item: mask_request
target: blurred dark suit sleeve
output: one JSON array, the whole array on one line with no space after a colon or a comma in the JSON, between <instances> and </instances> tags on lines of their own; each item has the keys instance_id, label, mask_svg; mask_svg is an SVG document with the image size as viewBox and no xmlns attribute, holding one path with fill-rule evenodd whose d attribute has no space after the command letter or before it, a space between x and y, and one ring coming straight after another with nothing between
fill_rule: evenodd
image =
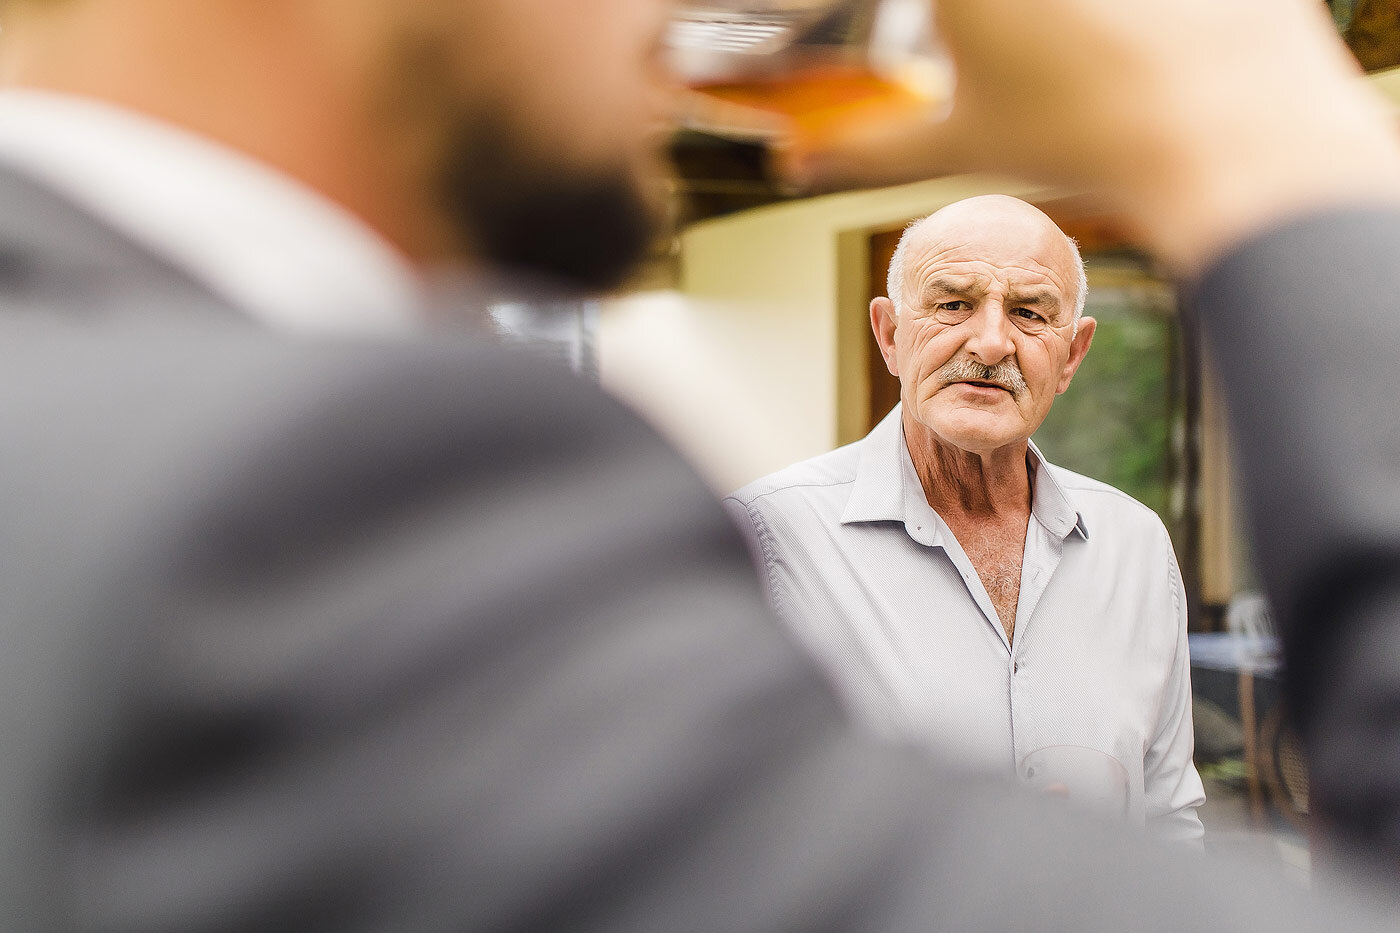
<instances>
[{"instance_id":1,"label":"blurred dark suit sleeve","mask_svg":"<svg viewBox=\"0 0 1400 933\"><path fill-rule=\"evenodd\" d=\"M737 535L703 485L653 433L594 388L523 357L464 339L312 342L259 333L179 274L38 192L5 191L1 175L0 300L0 511L4 533L0 625L0 928L131 933L532 930L749 931L1328 929L1347 923L1284 887L1074 819L1054 805L932 769L921 756L862 736L844 721L828 686L770 615Z\"/></svg>"},{"instance_id":2,"label":"blurred dark suit sleeve","mask_svg":"<svg viewBox=\"0 0 1400 933\"><path fill-rule=\"evenodd\" d=\"M1246 244L1212 268L1196 288L1194 304L1210 355L1225 385L1241 479L1248 499L1257 563L1284 633L1289 699L1309 753L1313 810L1355 851L1370 850L1400 862L1400 389L1400 213L1357 210L1304 218Z\"/></svg>"}]
</instances>

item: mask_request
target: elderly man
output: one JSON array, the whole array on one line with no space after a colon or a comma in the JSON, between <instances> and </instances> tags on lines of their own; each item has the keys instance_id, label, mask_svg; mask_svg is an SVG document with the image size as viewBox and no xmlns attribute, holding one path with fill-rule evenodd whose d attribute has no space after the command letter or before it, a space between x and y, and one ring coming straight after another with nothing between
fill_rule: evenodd
<instances>
[{"instance_id":1,"label":"elderly man","mask_svg":"<svg viewBox=\"0 0 1400 933\"><path fill-rule=\"evenodd\" d=\"M1096 321L1082 315L1087 287L1077 247L1038 209L1013 197L987 196L956 203L909 227L895 252L885 297L871 302L871 323L889 370L901 380L901 403L863 440L756 481L726 500L754 541L776 607L831 670L858 712L884 730L935 744L978 769L1009 771L1149 824L1158 835L1178 839L1198 839L1202 786L1192 764L1193 743L1183 587L1167 532L1155 514L1120 491L1048 464L1029 439L1073 377L1092 341Z\"/></svg>"}]
</instances>

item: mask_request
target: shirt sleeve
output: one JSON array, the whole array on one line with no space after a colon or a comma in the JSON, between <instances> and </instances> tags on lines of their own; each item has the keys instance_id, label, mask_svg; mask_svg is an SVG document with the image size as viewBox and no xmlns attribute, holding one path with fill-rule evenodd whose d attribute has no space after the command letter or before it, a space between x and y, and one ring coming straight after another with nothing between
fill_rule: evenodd
<instances>
[{"instance_id":1,"label":"shirt sleeve","mask_svg":"<svg viewBox=\"0 0 1400 933\"><path fill-rule=\"evenodd\" d=\"M1176 628L1175 649L1170 661L1170 672L1159 709L1157 726L1144 757L1144 788L1147 828L1152 836L1165 840L1200 845L1205 831L1196 812L1205 799L1203 786L1193 761L1194 747L1189 655L1187 637L1185 592L1175 556L1163 530L1172 605L1172 621Z\"/></svg>"},{"instance_id":2,"label":"shirt sleeve","mask_svg":"<svg viewBox=\"0 0 1400 933\"><path fill-rule=\"evenodd\" d=\"M734 494L724 498L721 504L743 538L751 559L759 575L767 586L769 574L763 555L763 543L760 539L759 530L753 516L745 503Z\"/></svg>"}]
</instances>

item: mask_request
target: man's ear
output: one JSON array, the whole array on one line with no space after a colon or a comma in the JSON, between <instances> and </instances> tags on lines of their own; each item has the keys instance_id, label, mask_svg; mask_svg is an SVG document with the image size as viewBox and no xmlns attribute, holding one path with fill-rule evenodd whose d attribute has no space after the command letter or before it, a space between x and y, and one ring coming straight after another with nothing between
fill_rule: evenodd
<instances>
[{"instance_id":1,"label":"man's ear","mask_svg":"<svg viewBox=\"0 0 1400 933\"><path fill-rule=\"evenodd\" d=\"M870 319L873 332L889 372L897 378L899 375L894 340L895 331L897 327L897 313L893 303L888 297L875 297L870 304Z\"/></svg>"},{"instance_id":2,"label":"man's ear","mask_svg":"<svg viewBox=\"0 0 1400 933\"><path fill-rule=\"evenodd\" d=\"M1085 316L1079 319L1076 334L1072 341L1069 356L1062 371L1060 379L1056 390L1057 394L1062 394L1067 390L1075 373L1081 364L1091 345L1097 322L1094 318Z\"/></svg>"}]
</instances>

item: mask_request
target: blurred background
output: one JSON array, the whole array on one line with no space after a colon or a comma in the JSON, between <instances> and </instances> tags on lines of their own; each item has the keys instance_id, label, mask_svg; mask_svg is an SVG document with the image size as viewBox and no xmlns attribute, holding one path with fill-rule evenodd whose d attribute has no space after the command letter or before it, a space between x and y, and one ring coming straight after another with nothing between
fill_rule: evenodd
<instances>
[{"instance_id":1,"label":"blurred background","mask_svg":"<svg viewBox=\"0 0 1400 933\"><path fill-rule=\"evenodd\" d=\"M1179 321L1177 288L1141 251L1115 217L1073 191L1034 188L988 177L958 176L889 188L804 197L781 190L768 173L766 112L788 121L788 131L812 132L832 104L845 105L871 90L841 72L835 87L827 74L821 86L806 86L776 101L764 83L721 85L715 97L755 107L713 112L703 100L677 123L669 143L678 173L668 186L669 228L636 278L622 291L595 302L554 305L544 314L519 305L500 310L497 324L525 340L536 334L639 411L689 456L718 494L862 436L898 401L898 382L886 372L867 323L870 298L884 294L885 268L905 224L964 197L995 191L1036 203L1081 244L1090 283L1087 312L1100 320L1093 347L1071 388L1034 438L1052 462L1120 487L1156 511L1172 534L1188 593L1198 761L1210 799L1202 814L1209 844L1281 861L1307 878L1309 825L1306 765L1281 723L1276 686L1278 664L1267 607L1258 595L1236 507L1229 435L1212 365ZM1348 46L1400 115L1400 0L1333 0L1327 5ZM774 23L729 16L720 27L706 20L672 41L705 48L745 49L770 37ZM889 85L873 119L908 119L915 97ZM936 101L924 71L922 94Z\"/></svg>"}]
</instances>

